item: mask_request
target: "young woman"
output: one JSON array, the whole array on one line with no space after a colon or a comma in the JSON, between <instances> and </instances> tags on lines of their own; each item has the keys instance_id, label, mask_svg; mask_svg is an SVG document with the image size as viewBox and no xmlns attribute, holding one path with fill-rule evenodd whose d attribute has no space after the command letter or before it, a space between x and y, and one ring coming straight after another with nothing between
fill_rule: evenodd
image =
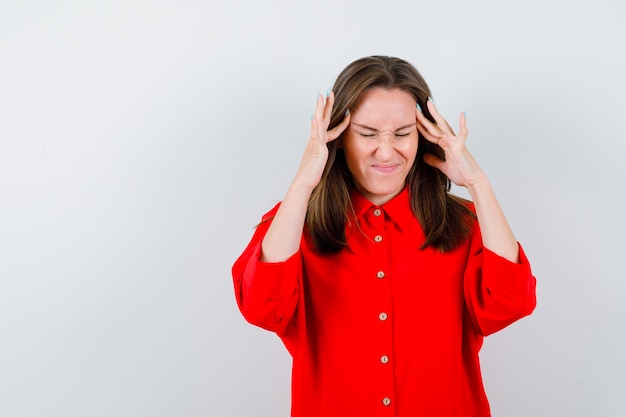
<instances>
[{"instance_id":1,"label":"young woman","mask_svg":"<svg viewBox=\"0 0 626 417\"><path fill-rule=\"evenodd\" d=\"M294 179L281 203L264 216L247 248L233 266L235 292L241 312L249 322L279 334L293 358L292 387L292 417L394 416L399 417L482 417L491 415L482 382L478 355L484 337L531 313L535 306L535 282L529 263L511 230L486 177L464 144L468 133L463 113L457 135L436 109L427 84L415 68L401 58L374 56L357 60L343 70L327 98L319 96L311 127L311 136ZM449 194L451 182L468 189L472 203Z\"/></svg>"}]
</instances>

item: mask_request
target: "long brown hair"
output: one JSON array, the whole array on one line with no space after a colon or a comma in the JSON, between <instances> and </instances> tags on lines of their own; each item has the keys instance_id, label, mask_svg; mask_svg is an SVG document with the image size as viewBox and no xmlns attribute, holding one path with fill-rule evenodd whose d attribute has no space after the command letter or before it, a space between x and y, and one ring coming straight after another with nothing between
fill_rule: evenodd
<instances>
[{"instance_id":1,"label":"long brown hair","mask_svg":"<svg viewBox=\"0 0 626 417\"><path fill-rule=\"evenodd\" d=\"M428 141L420 133L416 159L406 178L410 199L410 207L424 230L426 238L422 248L433 247L445 252L453 249L465 240L471 231L472 214L466 201L449 193L452 182L440 171L423 162L424 153L431 153L443 159L443 151L439 146ZM309 201L306 219L308 233L317 251L321 253L338 253L346 244L346 225L354 214L350 199L350 189L354 186L352 175L348 169L343 151L338 145L340 138L328 144L329 156L320 182L314 190ZM359 59L348 65L339 75L333 87L335 98L329 130L339 124L347 111L355 106L365 90L375 87L387 89L399 89L407 92L413 96L429 120L433 120L425 103L431 95L428 85L418 71L409 63L399 58L383 56L371 56Z\"/></svg>"}]
</instances>

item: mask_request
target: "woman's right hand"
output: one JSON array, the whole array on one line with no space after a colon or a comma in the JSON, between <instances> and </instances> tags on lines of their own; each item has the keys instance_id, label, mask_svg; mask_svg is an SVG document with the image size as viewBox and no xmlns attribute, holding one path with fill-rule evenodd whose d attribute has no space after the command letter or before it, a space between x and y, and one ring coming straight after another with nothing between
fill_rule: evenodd
<instances>
[{"instance_id":1,"label":"woman's right hand","mask_svg":"<svg viewBox=\"0 0 626 417\"><path fill-rule=\"evenodd\" d=\"M328 157L327 143L338 138L350 123L350 117L349 112L339 125L328 131L334 101L334 93L331 92L326 100L322 95L318 96L316 109L311 122L311 134L295 177L284 198L262 242L262 249L260 257L261 262L283 262L299 250L308 204L312 191L320 182Z\"/></svg>"},{"instance_id":2,"label":"woman's right hand","mask_svg":"<svg viewBox=\"0 0 626 417\"><path fill-rule=\"evenodd\" d=\"M333 92L331 91L326 100L321 93L318 97L315 112L312 118L310 138L308 142L294 181L304 187L306 187L311 191L319 184L328 158L328 152L327 143L337 139L350 123L350 116L349 111L339 125L328 131L335 97Z\"/></svg>"}]
</instances>

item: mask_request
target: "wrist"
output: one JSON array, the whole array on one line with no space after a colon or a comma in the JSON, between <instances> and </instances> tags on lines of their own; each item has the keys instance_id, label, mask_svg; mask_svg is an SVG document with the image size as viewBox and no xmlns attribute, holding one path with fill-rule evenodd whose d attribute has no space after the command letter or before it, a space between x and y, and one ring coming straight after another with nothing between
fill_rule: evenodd
<instances>
[{"instance_id":1,"label":"wrist","mask_svg":"<svg viewBox=\"0 0 626 417\"><path fill-rule=\"evenodd\" d=\"M466 187L471 196L473 200L475 200L482 195L486 193L493 193L491 185L487 177L482 173L469 184Z\"/></svg>"},{"instance_id":2,"label":"wrist","mask_svg":"<svg viewBox=\"0 0 626 417\"><path fill-rule=\"evenodd\" d=\"M299 195L305 195L310 196L315 188L316 186L310 181L306 179L300 178L297 175L292 181L288 189L288 193L295 193Z\"/></svg>"},{"instance_id":3,"label":"wrist","mask_svg":"<svg viewBox=\"0 0 626 417\"><path fill-rule=\"evenodd\" d=\"M296 177L291 183L286 193L285 200L293 200L300 201L304 204L308 205L308 202L315 187L314 185L311 185L310 181L303 180Z\"/></svg>"}]
</instances>

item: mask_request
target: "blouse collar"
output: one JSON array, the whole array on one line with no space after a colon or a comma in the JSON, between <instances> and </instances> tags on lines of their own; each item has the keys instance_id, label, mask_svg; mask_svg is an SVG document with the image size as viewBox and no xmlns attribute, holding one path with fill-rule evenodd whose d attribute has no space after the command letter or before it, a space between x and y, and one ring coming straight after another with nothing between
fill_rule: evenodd
<instances>
[{"instance_id":1,"label":"blouse collar","mask_svg":"<svg viewBox=\"0 0 626 417\"><path fill-rule=\"evenodd\" d=\"M404 186L404 189L396 196L386 203L380 206L374 204L368 200L360 193L356 190L352 188L351 195L351 199L357 222L371 209L381 208L387 216L402 230L406 229L411 221L415 221L415 217L410 207L410 201L408 188Z\"/></svg>"}]
</instances>

